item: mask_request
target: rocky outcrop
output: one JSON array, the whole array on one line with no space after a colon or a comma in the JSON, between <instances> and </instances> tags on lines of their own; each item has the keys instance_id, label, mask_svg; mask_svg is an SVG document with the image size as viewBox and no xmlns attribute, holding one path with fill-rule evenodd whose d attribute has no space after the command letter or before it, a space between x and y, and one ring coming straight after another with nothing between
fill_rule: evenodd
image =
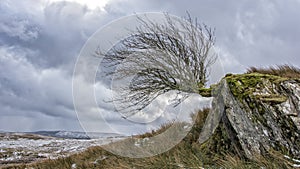
<instances>
[{"instance_id":1,"label":"rocky outcrop","mask_svg":"<svg viewBox=\"0 0 300 169\"><path fill-rule=\"evenodd\" d=\"M211 141L217 133L215 132L221 132L221 138L229 141L232 151L242 157L253 159L259 155L264 155L273 150L278 151L286 155L296 158L300 158L300 83L299 79L289 79L276 76L252 73L253 74L235 75L231 75L224 77L214 90L212 94L214 97L211 111L208 116L199 138L199 142L204 145Z\"/></svg>"}]
</instances>

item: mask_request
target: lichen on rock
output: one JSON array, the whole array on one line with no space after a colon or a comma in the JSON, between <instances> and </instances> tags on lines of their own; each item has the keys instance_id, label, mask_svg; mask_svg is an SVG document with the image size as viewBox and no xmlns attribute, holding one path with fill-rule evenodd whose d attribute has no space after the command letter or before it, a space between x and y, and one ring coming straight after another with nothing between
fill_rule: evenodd
<instances>
[{"instance_id":1,"label":"lichen on rock","mask_svg":"<svg viewBox=\"0 0 300 169\"><path fill-rule=\"evenodd\" d=\"M222 79L218 85L212 92L212 96L214 97L211 111L207 118L199 138L199 142L205 145L212 143L212 139L219 139L220 133L224 140L228 140L232 151L240 156L244 158L253 159L258 155L264 155L273 150L281 152L283 154L296 158L300 158L300 85L299 80L271 75L255 73L250 74L234 75L229 75Z\"/></svg>"}]
</instances>

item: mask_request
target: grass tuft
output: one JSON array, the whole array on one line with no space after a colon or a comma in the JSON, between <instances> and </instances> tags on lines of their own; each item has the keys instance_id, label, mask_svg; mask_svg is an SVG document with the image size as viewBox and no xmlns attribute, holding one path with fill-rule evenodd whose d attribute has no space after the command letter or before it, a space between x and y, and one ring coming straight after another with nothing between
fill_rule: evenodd
<instances>
[{"instance_id":1,"label":"grass tuft","mask_svg":"<svg viewBox=\"0 0 300 169\"><path fill-rule=\"evenodd\" d=\"M268 68L262 68L250 67L247 71L247 73L255 73L266 74L278 76L288 78L295 78L299 79L300 77L300 69L296 67L288 65L279 65L274 67L272 66Z\"/></svg>"}]
</instances>

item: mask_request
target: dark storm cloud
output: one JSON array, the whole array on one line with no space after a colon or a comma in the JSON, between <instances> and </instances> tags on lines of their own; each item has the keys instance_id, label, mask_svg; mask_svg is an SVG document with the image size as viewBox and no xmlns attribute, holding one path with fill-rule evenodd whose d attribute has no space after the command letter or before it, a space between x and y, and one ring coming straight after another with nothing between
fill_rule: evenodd
<instances>
[{"instance_id":1,"label":"dark storm cloud","mask_svg":"<svg viewBox=\"0 0 300 169\"><path fill-rule=\"evenodd\" d=\"M33 0L32 3L23 3L19 4L19 8L15 9L14 5L19 3L16 1L9 1L5 4L5 0L0 7L2 12L1 17L0 32L6 40L4 43L7 45L15 45L24 47L39 52L39 55L35 56L27 56L30 61L36 65L44 68L64 66L68 64L74 64L75 59L88 37L104 24L111 20L116 18L116 16L107 14L106 12L99 9L91 10L86 7L74 2L63 2L48 3L44 4L38 1L36 5ZM26 9L31 7L31 5L41 9L30 13Z\"/></svg>"},{"instance_id":2,"label":"dark storm cloud","mask_svg":"<svg viewBox=\"0 0 300 169\"><path fill-rule=\"evenodd\" d=\"M128 14L128 11L142 12L153 11L164 11L179 16L185 16L187 10L193 16L198 18L198 20L216 28L217 41L216 46L219 50L224 66L226 72L244 72L247 67L252 66L267 66L277 64L289 63L300 67L300 57L298 57L300 50L299 46L300 30L300 23L296 21L300 14L300 2L294 0L282 1L278 0L270 1L261 0L255 1L247 0L235 1L237 0L220 1L216 0L190 1L189 2L177 0L159 2L153 1L142 1L134 0L129 2L127 1L122 3L122 7L117 11L123 11L124 14ZM117 6L118 0L111 4ZM133 4L142 4L136 6Z\"/></svg>"},{"instance_id":3,"label":"dark storm cloud","mask_svg":"<svg viewBox=\"0 0 300 169\"><path fill-rule=\"evenodd\" d=\"M61 70L55 69L45 69L43 70L35 68L31 63L26 60L26 54L30 54L30 52L25 50L21 50L14 47L0 47L0 56L1 60L0 65L0 75L1 81L0 92L1 96L0 98L1 108L7 107L22 111L33 111L43 113L50 116L73 117L73 108L72 102L67 98L71 97L71 90L65 90L68 88L70 77L66 76L66 73ZM1 111L3 115L10 115L15 113L13 112Z\"/></svg>"},{"instance_id":4,"label":"dark storm cloud","mask_svg":"<svg viewBox=\"0 0 300 169\"><path fill-rule=\"evenodd\" d=\"M186 16L186 11L208 25L216 28L217 43L216 47L226 72L243 72L249 66L262 66L285 63L290 63L300 67L300 47L300 23L296 20L300 15L300 2L295 0L282 1L278 0L270 1L260 0L256 1L244 0L239 1L233 0L221 1L213 0L193 1L171 0L162 1L158 0L149 1L145 0L110 0L104 9L96 8L92 10L87 6L72 2L56 2L37 0L20 1L16 0L1 0L0 5L0 115L0 130L24 130L59 129L76 130L80 129L72 103L72 73L77 55L87 39L100 27L120 17L142 12L168 12L173 15ZM113 107L100 102L100 110L109 122L115 124L121 131L128 123L119 119L120 115L111 111ZM84 110L93 112L97 110L84 102L86 96L83 89L82 94L82 106ZM109 92L101 83L98 91L100 99L107 96ZM134 132L139 125L132 125L129 130ZM82 89L87 85L93 85L82 82ZM102 130L109 130L104 125ZM16 126L15 121L21 122ZM162 117L166 120L171 117ZM93 113L89 116L94 117Z\"/></svg>"}]
</instances>

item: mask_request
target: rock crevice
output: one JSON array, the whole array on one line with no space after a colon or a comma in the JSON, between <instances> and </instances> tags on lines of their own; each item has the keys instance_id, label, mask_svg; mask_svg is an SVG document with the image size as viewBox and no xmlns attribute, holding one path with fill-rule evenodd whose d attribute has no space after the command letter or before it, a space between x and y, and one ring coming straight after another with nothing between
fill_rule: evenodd
<instances>
[{"instance_id":1,"label":"rock crevice","mask_svg":"<svg viewBox=\"0 0 300 169\"><path fill-rule=\"evenodd\" d=\"M213 91L212 96L214 97L211 111L208 116L199 138L201 144L210 139L221 123L225 126L222 131L230 140L236 154L246 158L253 159L259 155L263 155L272 150L278 151L282 153L300 159L300 84L298 80L280 78L280 77L256 74L247 74L245 75L233 75L223 78Z\"/></svg>"}]
</instances>

